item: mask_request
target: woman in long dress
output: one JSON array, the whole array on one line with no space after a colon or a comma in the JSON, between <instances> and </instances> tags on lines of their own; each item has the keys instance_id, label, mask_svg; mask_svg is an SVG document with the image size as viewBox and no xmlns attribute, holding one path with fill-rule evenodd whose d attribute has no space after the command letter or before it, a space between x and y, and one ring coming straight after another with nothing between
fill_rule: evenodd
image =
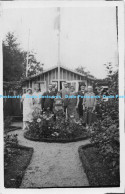
<instances>
[{"instance_id":1,"label":"woman in long dress","mask_svg":"<svg viewBox=\"0 0 125 194\"><path fill-rule=\"evenodd\" d=\"M32 94L32 90L33 89L29 88L27 89L27 93L23 94L21 101L23 102L23 129L24 131L27 127L28 129L29 122L32 122L33 118L33 114L32 116L33 110L33 103Z\"/></svg>"},{"instance_id":2,"label":"woman in long dress","mask_svg":"<svg viewBox=\"0 0 125 194\"><path fill-rule=\"evenodd\" d=\"M41 98L40 98L42 94L40 91L39 84L35 84L35 89L34 87L35 90L33 94L33 105L34 103L33 108L33 115L37 116L35 117L39 116L39 115L41 111Z\"/></svg>"}]
</instances>

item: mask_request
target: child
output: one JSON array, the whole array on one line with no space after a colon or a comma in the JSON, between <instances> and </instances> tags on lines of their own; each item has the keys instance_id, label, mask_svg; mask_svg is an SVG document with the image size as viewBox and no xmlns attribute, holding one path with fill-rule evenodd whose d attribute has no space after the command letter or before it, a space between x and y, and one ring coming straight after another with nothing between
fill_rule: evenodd
<instances>
[{"instance_id":1,"label":"child","mask_svg":"<svg viewBox=\"0 0 125 194\"><path fill-rule=\"evenodd\" d=\"M63 113L63 99L61 97L61 92L58 91L57 94L56 98L54 100L54 113L56 113L61 110Z\"/></svg>"}]
</instances>

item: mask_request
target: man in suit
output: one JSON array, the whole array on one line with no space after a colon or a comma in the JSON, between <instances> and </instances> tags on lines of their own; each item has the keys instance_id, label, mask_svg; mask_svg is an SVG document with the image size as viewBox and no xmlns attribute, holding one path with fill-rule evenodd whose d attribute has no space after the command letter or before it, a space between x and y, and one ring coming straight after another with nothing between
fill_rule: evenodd
<instances>
[{"instance_id":1,"label":"man in suit","mask_svg":"<svg viewBox=\"0 0 125 194\"><path fill-rule=\"evenodd\" d=\"M83 98L80 97L79 99L78 97L77 104L79 116L81 119L83 116ZM83 96L84 96L85 92L85 85L86 87L85 83L81 83L83 84L80 86L80 92L79 90L78 95Z\"/></svg>"},{"instance_id":2,"label":"man in suit","mask_svg":"<svg viewBox=\"0 0 125 194\"><path fill-rule=\"evenodd\" d=\"M55 96L55 92L52 91L52 84L49 84L48 89L48 91L43 93L42 97L43 95L44 97L44 98L42 98L41 102L42 110L46 110L44 111L49 110L52 112L53 110L53 106L54 98L51 97L54 96ZM46 99L45 97L46 96Z\"/></svg>"}]
</instances>

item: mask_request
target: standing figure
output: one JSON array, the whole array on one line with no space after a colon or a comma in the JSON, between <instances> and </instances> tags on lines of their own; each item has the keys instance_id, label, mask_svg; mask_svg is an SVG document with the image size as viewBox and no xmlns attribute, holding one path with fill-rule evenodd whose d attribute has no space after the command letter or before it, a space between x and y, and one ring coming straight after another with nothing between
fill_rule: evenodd
<instances>
[{"instance_id":1,"label":"standing figure","mask_svg":"<svg viewBox=\"0 0 125 194\"><path fill-rule=\"evenodd\" d=\"M69 95L70 92L68 87L68 83L65 82L64 85L64 87L61 91L62 96L63 100L64 110L65 113L68 105L68 98L65 98L66 95Z\"/></svg>"},{"instance_id":2,"label":"standing figure","mask_svg":"<svg viewBox=\"0 0 125 194\"><path fill-rule=\"evenodd\" d=\"M22 103L23 101L23 129L24 131L27 127L28 129L29 123L30 122L33 120L33 114L32 116L33 110L33 103L32 94L32 90L33 89L29 88L27 89L27 93L23 94L21 101Z\"/></svg>"},{"instance_id":3,"label":"standing figure","mask_svg":"<svg viewBox=\"0 0 125 194\"><path fill-rule=\"evenodd\" d=\"M93 91L93 87L92 86L88 86L88 91L85 93L83 101L83 110L85 110L85 118L87 126L86 125L87 129L92 124L94 116L94 112L96 105L96 100L95 95Z\"/></svg>"},{"instance_id":4,"label":"standing figure","mask_svg":"<svg viewBox=\"0 0 125 194\"><path fill-rule=\"evenodd\" d=\"M33 112L36 116L40 114L41 110L41 101L40 103L41 99L42 98L40 98L42 94L40 90L39 84L35 84L35 89L34 87L35 90L33 94L33 102L34 106L33 107L34 111Z\"/></svg>"},{"instance_id":5,"label":"standing figure","mask_svg":"<svg viewBox=\"0 0 125 194\"><path fill-rule=\"evenodd\" d=\"M57 94L56 98L54 99L54 103L53 107L54 113L59 112L57 111L62 111L63 113L63 99L61 97L61 92L58 91Z\"/></svg>"},{"instance_id":6,"label":"standing figure","mask_svg":"<svg viewBox=\"0 0 125 194\"><path fill-rule=\"evenodd\" d=\"M68 101L67 111L68 117L74 117L75 120L78 120L78 114L76 109L77 107L77 97L74 86L72 86L71 85L70 90Z\"/></svg>"},{"instance_id":7,"label":"standing figure","mask_svg":"<svg viewBox=\"0 0 125 194\"><path fill-rule=\"evenodd\" d=\"M77 103L78 111L80 119L81 118L82 118L84 114L83 113L83 98L81 97L79 97ZM85 92L85 84L84 84L80 86L80 92L79 90L78 95L83 96L84 96Z\"/></svg>"},{"instance_id":8,"label":"standing figure","mask_svg":"<svg viewBox=\"0 0 125 194\"><path fill-rule=\"evenodd\" d=\"M42 109L46 111L49 110L50 110L51 113L53 110L53 106L54 98L51 97L54 96L55 96L55 92L53 91L52 90L52 84L49 84L49 88L47 92L44 92L42 96L44 97L41 99L41 103Z\"/></svg>"},{"instance_id":9,"label":"standing figure","mask_svg":"<svg viewBox=\"0 0 125 194\"><path fill-rule=\"evenodd\" d=\"M57 89L56 83L52 83L52 91L56 94L58 90Z\"/></svg>"}]
</instances>

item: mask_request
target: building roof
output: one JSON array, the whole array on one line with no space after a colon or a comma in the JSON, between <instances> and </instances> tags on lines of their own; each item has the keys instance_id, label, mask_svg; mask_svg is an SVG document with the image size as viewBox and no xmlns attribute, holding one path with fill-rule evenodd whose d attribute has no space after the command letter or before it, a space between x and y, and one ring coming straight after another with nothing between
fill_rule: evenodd
<instances>
[{"instance_id":1,"label":"building roof","mask_svg":"<svg viewBox=\"0 0 125 194\"><path fill-rule=\"evenodd\" d=\"M94 80L95 80L95 78L88 75L87 77L85 74L80 73L75 70L72 70L62 65L60 65L60 68L64 69L71 72L81 76L84 77ZM58 65L54 66L46 70L42 70L44 71L35 75L33 75L30 77L26 78L26 80L31 80L31 79L39 76L52 70L58 68Z\"/></svg>"}]
</instances>

